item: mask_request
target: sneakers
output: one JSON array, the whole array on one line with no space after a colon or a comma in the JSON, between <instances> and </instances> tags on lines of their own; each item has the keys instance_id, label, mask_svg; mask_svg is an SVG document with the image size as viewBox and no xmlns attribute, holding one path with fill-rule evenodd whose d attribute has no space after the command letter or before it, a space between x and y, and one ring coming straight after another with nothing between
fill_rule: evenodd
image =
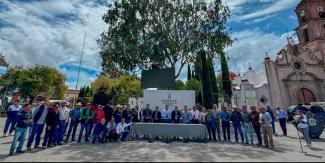
<instances>
[{"instance_id":1,"label":"sneakers","mask_svg":"<svg viewBox=\"0 0 325 163\"><path fill-rule=\"evenodd\" d=\"M21 154L25 153L25 151L20 150L18 151L15 152Z\"/></svg>"},{"instance_id":2,"label":"sneakers","mask_svg":"<svg viewBox=\"0 0 325 163\"><path fill-rule=\"evenodd\" d=\"M47 147L46 146L42 146L42 149L46 149Z\"/></svg>"},{"instance_id":3,"label":"sneakers","mask_svg":"<svg viewBox=\"0 0 325 163\"><path fill-rule=\"evenodd\" d=\"M33 149L31 147L27 147L27 150L30 151Z\"/></svg>"}]
</instances>

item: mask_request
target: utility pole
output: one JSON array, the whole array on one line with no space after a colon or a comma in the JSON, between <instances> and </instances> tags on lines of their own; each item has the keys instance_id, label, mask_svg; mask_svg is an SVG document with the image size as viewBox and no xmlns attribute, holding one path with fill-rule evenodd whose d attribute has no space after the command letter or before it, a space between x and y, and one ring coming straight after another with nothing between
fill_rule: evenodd
<instances>
[{"instance_id":1,"label":"utility pole","mask_svg":"<svg viewBox=\"0 0 325 163\"><path fill-rule=\"evenodd\" d=\"M80 75L81 67L83 56L85 43L86 35L86 34L85 32L82 48L81 55L79 65L78 73L77 77L77 81L75 89L77 92L78 88L79 80ZM73 108L75 108L76 98L77 94L76 96L76 92L74 95Z\"/></svg>"}]
</instances>

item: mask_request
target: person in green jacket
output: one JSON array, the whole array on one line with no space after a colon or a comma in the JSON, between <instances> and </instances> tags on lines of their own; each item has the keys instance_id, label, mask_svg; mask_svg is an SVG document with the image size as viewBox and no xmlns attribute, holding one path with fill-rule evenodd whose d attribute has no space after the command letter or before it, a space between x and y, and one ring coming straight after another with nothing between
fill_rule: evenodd
<instances>
[{"instance_id":1,"label":"person in green jacket","mask_svg":"<svg viewBox=\"0 0 325 163\"><path fill-rule=\"evenodd\" d=\"M93 122L94 113L92 107L93 106L89 103L87 103L86 108L80 110L80 117L81 127L77 143L81 143L79 142L81 141L84 129L85 129L85 142L89 142L90 131L90 127Z\"/></svg>"}]
</instances>

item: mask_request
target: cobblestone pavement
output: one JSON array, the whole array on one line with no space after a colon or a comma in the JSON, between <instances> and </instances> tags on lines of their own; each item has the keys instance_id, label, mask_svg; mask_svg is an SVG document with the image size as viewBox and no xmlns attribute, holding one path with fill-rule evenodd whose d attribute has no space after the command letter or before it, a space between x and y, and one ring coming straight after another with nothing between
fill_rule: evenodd
<instances>
[{"instance_id":1,"label":"cobblestone pavement","mask_svg":"<svg viewBox=\"0 0 325 163\"><path fill-rule=\"evenodd\" d=\"M312 142L315 149L311 150L306 147L303 148L307 151L307 154L301 153L299 142L296 131L292 125L289 125L289 132L288 137L279 136L275 137L275 150L273 151L268 149L232 143L231 144L221 143L190 143L174 142L170 144L167 144L159 142L149 143L145 141L133 141L122 143L99 144L95 145L89 144L80 144L72 143L44 150L37 150L25 153L26 154L16 154L8 158L8 154L11 143L13 137L0 138L0 162L7 161L35 162L40 161L112 161L124 162L135 161L149 162L156 161L178 161L182 162L195 161L243 161L247 162L258 161L262 162L281 161L304 161L313 162L318 161L325 162L325 134L323 134L322 139ZM0 118L0 132L2 133L4 118ZM281 133L279 125L277 123L277 133Z\"/></svg>"}]
</instances>

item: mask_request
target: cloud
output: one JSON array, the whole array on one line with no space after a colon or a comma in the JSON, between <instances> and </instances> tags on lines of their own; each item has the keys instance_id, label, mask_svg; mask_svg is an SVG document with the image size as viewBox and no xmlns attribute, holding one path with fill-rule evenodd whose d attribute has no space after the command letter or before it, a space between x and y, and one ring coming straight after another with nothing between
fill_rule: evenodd
<instances>
[{"instance_id":1,"label":"cloud","mask_svg":"<svg viewBox=\"0 0 325 163\"><path fill-rule=\"evenodd\" d=\"M233 46L226 49L226 53L230 58L229 62L230 70L237 72L239 69L241 73L246 71L250 62L254 67L262 63L267 51L272 58L274 58L279 50L286 46L287 40L287 36L292 34L294 32L284 33L279 35L272 33L265 33L258 28L250 30L250 29L234 33L232 35L233 38L236 38L237 41L234 42Z\"/></svg>"},{"instance_id":2,"label":"cloud","mask_svg":"<svg viewBox=\"0 0 325 163\"><path fill-rule=\"evenodd\" d=\"M99 71L101 68L101 60L98 54L99 50L96 41L99 37L101 32L105 31L105 25L102 20L102 16L106 10L106 6L100 3L94 1L76 0L55 0L31 1L0 1L2 10L0 16L0 50L5 54L11 65L15 65L32 66L36 64L45 65L56 67L65 63L79 64L80 55L83 41L84 33L87 33L85 46L83 66L90 67Z\"/></svg>"}]
</instances>

